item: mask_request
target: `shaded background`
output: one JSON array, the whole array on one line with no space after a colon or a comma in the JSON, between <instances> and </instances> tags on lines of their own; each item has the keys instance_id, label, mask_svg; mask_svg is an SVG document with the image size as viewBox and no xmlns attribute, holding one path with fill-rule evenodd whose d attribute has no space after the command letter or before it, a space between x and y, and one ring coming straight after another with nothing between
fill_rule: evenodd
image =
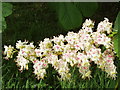
<instances>
[{"instance_id":1,"label":"shaded background","mask_svg":"<svg viewBox=\"0 0 120 90\"><path fill-rule=\"evenodd\" d=\"M47 37L51 37L55 35L56 36L60 34L64 34L64 36L67 32L63 29L65 28L60 27L59 24L57 24L58 21L57 16L54 11L50 8L48 7L47 3L42 3L44 2L38 3L29 3L23 2L25 3L12 3L13 5L13 11L12 15L8 16L6 19L7 24L7 28L3 33L2 35L3 39L3 44L12 44L16 42L16 41L20 39L24 40L24 39L32 41L38 41L42 40ZM118 13L119 9L119 3L115 2L114 3L98 2L99 6L97 10L93 16L91 17L87 17L93 20L97 23L98 23L104 19L104 17L106 17L112 22L114 22ZM84 16L83 22L85 21L86 17L85 18ZM79 29L75 30L72 31L78 31Z\"/></svg>"}]
</instances>

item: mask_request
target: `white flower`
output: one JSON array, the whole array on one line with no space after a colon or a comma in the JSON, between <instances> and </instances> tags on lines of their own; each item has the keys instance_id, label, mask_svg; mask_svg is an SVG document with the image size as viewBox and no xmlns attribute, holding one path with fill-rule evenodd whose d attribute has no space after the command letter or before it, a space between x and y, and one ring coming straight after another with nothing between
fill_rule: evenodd
<instances>
[{"instance_id":1,"label":"white flower","mask_svg":"<svg viewBox=\"0 0 120 90\"><path fill-rule=\"evenodd\" d=\"M68 32L67 37L66 35L65 39L69 44L73 44L77 41L79 40L79 35L76 33L72 32Z\"/></svg>"},{"instance_id":2,"label":"white flower","mask_svg":"<svg viewBox=\"0 0 120 90\"><path fill-rule=\"evenodd\" d=\"M18 49L20 49L24 48L24 44L25 45L29 42L25 41L26 42L21 42L21 40L19 40L18 42L17 40L16 47Z\"/></svg>"},{"instance_id":3,"label":"white flower","mask_svg":"<svg viewBox=\"0 0 120 90\"><path fill-rule=\"evenodd\" d=\"M80 74L81 74L83 79L91 77L90 64L91 61L97 64L98 68L100 68L104 71L107 72L108 76L109 76L115 79L117 74L116 67L114 64L114 51L112 39L105 34L106 31L108 35L109 34L110 34L112 30L112 25L106 17L105 20L99 23L97 29L97 31L93 30L94 26L94 22L92 20L88 19L83 23L83 26L78 33L70 32L69 31L65 37L64 36L60 34L58 37L54 36L53 35L53 39L46 38L42 41L40 41L39 47L34 46L33 43L23 42L22 43L20 39L16 44L16 48L18 49L18 55L16 60L17 64L20 68L21 71L25 69L28 69L28 63L31 62L33 63L34 73L37 77L37 79L44 79L44 78L46 74L46 70L48 66L48 64L51 64L53 68L57 71L61 78L61 80L63 80L70 79L71 75L69 71L70 71L69 65L72 67L77 67L79 70ZM15 49L11 46L7 47L8 46L4 46L5 49L4 54L8 58L12 58L13 53L14 53L13 49ZM103 52L100 51L102 51L101 47L102 45L107 49Z\"/></svg>"},{"instance_id":4,"label":"white flower","mask_svg":"<svg viewBox=\"0 0 120 90\"><path fill-rule=\"evenodd\" d=\"M39 49L35 49L35 52L37 57L41 57L42 53L41 55L41 50Z\"/></svg>"},{"instance_id":5,"label":"white flower","mask_svg":"<svg viewBox=\"0 0 120 90\"><path fill-rule=\"evenodd\" d=\"M109 35L112 31L112 22L111 24L107 18L104 18L105 20L99 23L97 28L97 32L101 32L102 33L106 31L107 31L107 32Z\"/></svg>"},{"instance_id":6,"label":"white flower","mask_svg":"<svg viewBox=\"0 0 120 90\"><path fill-rule=\"evenodd\" d=\"M45 49L48 49L52 47L52 44L50 39L49 38L45 38L43 42L41 41L39 45L41 50L41 48Z\"/></svg>"},{"instance_id":7,"label":"white flower","mask_svg":"<svg viewBox=\"0 0 120 90\"><path fill-rule=\"evenodd\" d=\"M92 47L87 53L87 56L93 61L96 63L98 62L101 56L101 49L97 48L93 46Z\"/></svg>"},{"instance_id":8,"label":"white flower","mask_svg":"<svg viewBox=\"0 0 120 90\"><path fill-rule=\"evenodd\" d=\"M93 39L95 44L103 45L107 48L110 48L111 46L111 42L112 44L111 39L112 38L107 37L106 34L102 33L104 34L101 34L97 32L96 32L92 34Z\"/></svg>"},{"instance_id":9,"label":"white flower","mask_svg":"<svg viewBox=\"0 0 120 90\"><path fill-rule=\"evenodd\" d=\"M52 40L52 42L53 40L55 44L61 45L62 41L63 43L65 39L63 35L59 35L59 37L55 37L55 35Z\"/></svg>"},{"instance_id":10,"label":"white flower","mask_svg":"<svg viewBox=\"0 0 120 90\"><path fill-rule=\"evenodd\" d=\"M12 58L13 57L13 53L14 47L10 46L12 45L6 46L5 44L4 49L5 47L4 55L7 55L6 58Z\"/></svg>"},{"instance_id":11,"label":"white flower","mask_svg":"<svg viewBox=\"0 0 120 90\"><path fill-rule=\"evenodd\" d=\"M89 65L88 56L83 54L84 53L78 53L77 55L78 63L79 63L83 66Z\"/></svg>"},{"instance_id":12,"label":"white flower","mask_svg":"<svg viewBox=\"0 0 120 90\"><path fill-rule=\"evenodd\" d=\"M23 57L21 56L17 56L17 59L14 61L17 62L17 65L20 66L20 69L18 70L23 71L24 69L28 70L28 65L29 61Z\"/></svg>"},{"instance_id":13,"label":"white flower","mask_svg":"<svg viewBox=\"0 0 120 90\"><path fill-rule=\"evenodd\" d=\"M92 20L88 19L87 18L83 24L83 27L82 28L90 27L93 28L94 26L94 22Z\"/></svg>"},{"instance_id":14,"label":"white flower","mask_svg":"<svg viewBox=\"0 0 120 90\"><path fill-rule=\"evenodd\" d=\"M34 64L33 66L35 75L37 75L37 79L44 79L45 73L46 75L46 70L45 69L47 68L47 64L46 63L41 61L36 60L35 59Z\"/></svg>"},{"instance_id":15,"label":"white flower","mask_svg":"<svg viewBox=\"0 0 120 90\"><path fill-rule=\"evenodd\" d=\"M59 45L54 45L53 48L56 52L61 51L62 51L62 47Z\"/></svg>"}]
</instances>

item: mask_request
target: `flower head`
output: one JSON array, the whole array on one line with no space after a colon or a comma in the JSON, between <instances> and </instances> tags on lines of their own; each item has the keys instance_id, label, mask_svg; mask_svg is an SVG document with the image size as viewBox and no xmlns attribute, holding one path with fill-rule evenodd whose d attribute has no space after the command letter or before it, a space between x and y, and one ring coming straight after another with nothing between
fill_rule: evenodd
<instances>
[{"instance_id":1,"label":"flower head","mask_svg":"<svg viewBox=\"0 0 120 90\"><path fill-rule=\"evenodd\" d=\"M6 58L12 58L13 56L13 55L14 51L13 53L14 47L10 46L12 45L6 46L5 44L4 49L5 47L4 55L6 55Z\"/></svg>"}]
</instances>

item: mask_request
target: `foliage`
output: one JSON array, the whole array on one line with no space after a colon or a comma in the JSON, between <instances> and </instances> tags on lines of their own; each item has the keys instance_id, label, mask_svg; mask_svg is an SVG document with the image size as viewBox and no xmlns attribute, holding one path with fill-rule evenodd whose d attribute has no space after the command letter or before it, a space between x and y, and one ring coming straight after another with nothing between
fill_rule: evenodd
<instances>
[{"instance_id":1,"label":"foliage","mask_svg":"<svg viewBox=\"0 0 120 90\"><path fill-rule=\"evenodd\" d=\"M5 18L12 14L12 8L13 8L12 4L8 3L0 3L1 6L2 4L2 13L0 14L2 17L2 21L0 23L2 22L1 26L2 24L2 30L5 30L7 28L7 24L6 23ZM2 32L1 30L0 33Z\"/></svg>"},{"instance_id":2,"label":"foliage","mask_svg":"<svg viewBox=\"0 0 120 90\"><path fill-rule=\"evenodd\" d=\"M116 18L116 20L114 24L114 32L118 32L117 33L114 37L113 39L114 41L114 48L116 52L118 57L120 58L120 47L119 49L120 45L120 12L119 12Z\"/></svg>"},{"instance_id":3,"label":"foliage","mask_svg":"<svg viewBox=\"0 0 120 90\"><path fill-rule=\"evenodd\" d=\"M96 2L88 3L79 2L73 3L69 2L69 3L62 2L64 3L48 3L50 7L56 11L59 21L59 22L63 27L64 29L68 31L68 30L78 28L81 24L84 16L85 17L89 17L93 15L97 9L98 8L98 4ZM89 11L88 9L89 7Z\"/></svg>"},{"instance_id":4,"label":"foliage","mask_svg":"<svg viewBox=\"0 0 120 90\"><path fill-rule=\"evenodd\" d=\"M81 15L82 13L84 17L90 17L95 13L98 8L98 3L96 2L76 2L74 3L77 8L78 8L81 13ZM89 9L89 10L88 11L88 9Z\"/></svg>"}]
</instances>

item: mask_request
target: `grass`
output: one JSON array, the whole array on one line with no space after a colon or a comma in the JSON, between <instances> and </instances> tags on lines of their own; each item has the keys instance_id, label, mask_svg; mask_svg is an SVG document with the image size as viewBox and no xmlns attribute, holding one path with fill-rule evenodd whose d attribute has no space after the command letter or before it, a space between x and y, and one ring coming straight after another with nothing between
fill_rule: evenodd
<instances>
[{"instance_id":1,"label":"grass","mask_svg":"<svg viewBox=\"0 0 120 90\"><path fill-rule=\"evenodd\" d=\"M12 44L10 45L15 45L16 41L20 39L23 41L25 40L34 41L36 45L38 41L42 40L47 37L49 37L56 36L60 34L64 34L64 36L67 32L57 24L57 18L55 14L52 10L48 8L46 3L12 3L14 7L13 8L13 14L6 18L7 24L8 25L6 30L3 32L2 36L3 40L2 41L3 45L7 45ZM106 77L106 73L95 67L90 69L95 72L92 72L92 78L89 80L86 79L86 80L81 79L81 77L77 69L75 67L72 71L71 69L72 76L72 79L69 81L63 81L59 82L59 81L56 75L57 75L57 73L50 65L49 68L47 70L47 78L46 76L45 80L37 80L34 75L33 72L32 68L27 71L19 72L15 62L14 63L14 59L12 59L8 61L4 60L2 62L2 88L53 88L57 89L58 88L99 88L97 89L104 88L114 88L119 86L119 79L115 80L113 80L109 78ZM117 67L118 75L117 75L119 78L120 74L120 59L119 62L116 58L115 63Z\"/></svg>"},{"instance_id":2,"label":"grass","mask_svg":"<svg viewBox=\"0 0 120 90\"><path fill-rule=\"evenodd\" d=\"M73 70L72 75L72 79L69 81L67 81L65 82L66 81L60 82L62 84L60 85L64 87L61 88L72 88L70 87L75 88L100 88L98 89L105 88L115 88L115 86L117 82L117 80L112 80L112 79L107 77L107 73L106 73L100 69L93 66L93 68L91 68L91 71L95 71L93 72L92 73L92 78L90 80L86 79L86 80L81 79L80 75L77 69ZM120 60L117 64L118 65L120 64ZM119 73L120 71L120 70L118 71ZM118 68L120 67L116 67Z\"/></svg>"},{"instance_id":3,"label":"grass","mask_svg":"<svg viewBox=\"0 0 120 90\"><path fill-rule=\"evenodd\" d=\"M96 69L93 68L94 70L95 71L91 73L93 74L91 79L90 80L86 79L86 80L81 79L80 75L77 69L75 67L75 69L71 71L72 75L72 79L69 81L63 81L59 82L56 76L57 73L55 72L51 66L50 67L47 71L47 78L46 76L45 80L37 80L34 75L33 73L32 75L32 69L28 70L29 71L24 71L21 73L19 72L17 67L14 61L15 60L11 60L8 62L9 61L4 61L5 65L4 63L2 70L3 68L3 78L2 76L3 82L3 88L38 88L36 87L41 88L115 88L116 83L117 85L117 80L112 80L111 78L107 78L106 76L107 74L99 69L95 67ZM119 65L120 63L120 61L116 63ZM118 67L116 68L120 68L120 66ZM119 73L120 71L120 70L118 71Z\"/></svg>"}]
</instances>

